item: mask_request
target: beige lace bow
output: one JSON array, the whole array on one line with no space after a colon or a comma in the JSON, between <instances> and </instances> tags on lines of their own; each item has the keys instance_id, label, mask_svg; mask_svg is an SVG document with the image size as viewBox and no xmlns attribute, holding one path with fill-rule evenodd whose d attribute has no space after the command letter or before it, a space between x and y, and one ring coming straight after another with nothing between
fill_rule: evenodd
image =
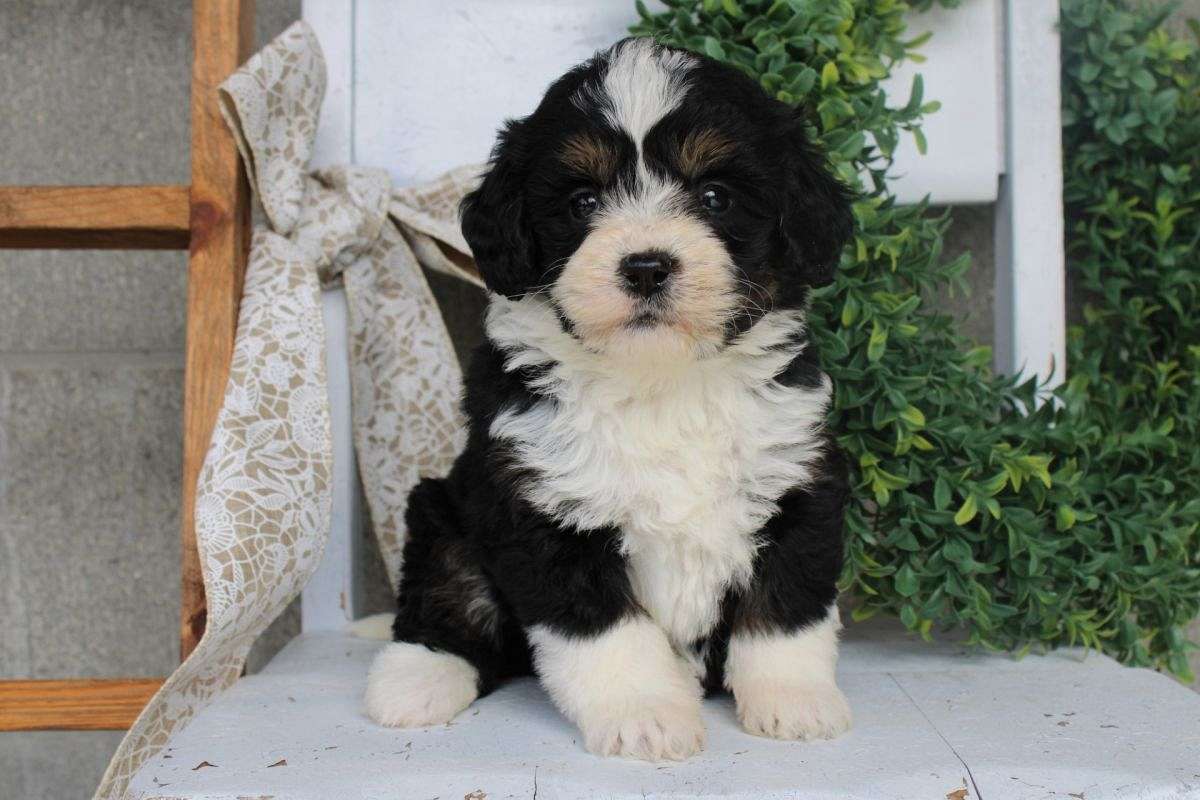
<instances>
[{"instance_id":1,"label":"beige lace bow","mask_svg":"<svg viewBox=\"0 0 1200 800\"><path fill-rule=\"evenodd\" d=\"M350 166L307 171L325 86L325 61L310 26L298 21L221 85L223 107L267 221L254 232L227 391L199 481L196 528L208 603L207 630L194 652L168 679L128 732L109 765L95 798L124 799L131 776L217 694L238 680L251 644L303 588L320 562L330 523L332 447L325 368L325 340L320 297L322 286L341 279L347 292L355 445L371 517L391 580L396 583L404 538L403 519L408 490L422 477L445 475L465 439L458 403L462 374L446 329L420 265L481 285L458 227L457 205L479 174L479 167L463 167L426 186L395 190L384 170Z\"/></svg>"}]
</instances>

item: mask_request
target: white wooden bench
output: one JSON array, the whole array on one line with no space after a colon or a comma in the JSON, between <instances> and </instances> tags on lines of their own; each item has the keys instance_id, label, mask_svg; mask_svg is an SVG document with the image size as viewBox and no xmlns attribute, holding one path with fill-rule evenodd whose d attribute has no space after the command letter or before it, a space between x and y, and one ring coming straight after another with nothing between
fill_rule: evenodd
<instances>
[{"instance_id":1,"label":"white wooden bench","mask_svg":"<svg viewBox=\"0 0 1200 800\"><path fill-rule=\"evenodd\" d=\"M247 677L205 710L134 778L131 795L144 798L420 798L585 797L898 798L1200 798L1200 698L1161 674L1122 667L1106 657L1071 650L1015 661L1004 655L970 653L951 643L925 645L886 621L849 627L838 673L857 717L853 732L832 743L771 742L739 731L728 698L706 701L709 747L686 764L653 765L591 756L532 679L514 682L476 704L450 726L402 732L373 725L360 709L367 665L381 643L353 638L344 629L356 615L360 511L351 454L343 297L326 294L335 456L334 526L324 563L303 594L303 632L260 674ZM316 164L353 162L387 167L405 185L486 156L499 120L530 111L546 84L572 64L623 35L633 11L627 0L497 2L493 0L305 0L304 15L316 28L329 63L329 80ZM917 19L937 30L923 65L927 97L942 99L944 109L928 121L929 158L900 152L898 194L909 201L930 193L936 202L997 202L997 366L1010 372L1025 368L1048 379L1063 362L1063 304L1056 3L966 0L962 8ZM904 99L912 72L893 79Z\"/></svg>"},{"instance_id":2,"label":"white wooden bench","mask_svg":"<svg viewBox=\"0 0 1200 800\"><path fill-rule=\"evenodd\" d=\"M290 800L468 798L698 798L865 800L1079 798L1182 798L1200 796L1200 698L1160 674L1123 667L1106 658L1073 650L1015 661L1006 656L971 653L952 645L931 646L883 624L852 626L844 646L838 678L855 711L855 729L838 740L813 744L774 741L748 735L737 727L730 698L706 700L707 750L685 763L654 764L591 756L533 679L516 680L480 701L449 725L423 730L393 730L374 725L360 710L367 666L380 644L331 631L298 636L262 673L244 678L173 739L172 746L142 767L131 789L139 798L277 798Z\"/></svg>"}]
</instances>

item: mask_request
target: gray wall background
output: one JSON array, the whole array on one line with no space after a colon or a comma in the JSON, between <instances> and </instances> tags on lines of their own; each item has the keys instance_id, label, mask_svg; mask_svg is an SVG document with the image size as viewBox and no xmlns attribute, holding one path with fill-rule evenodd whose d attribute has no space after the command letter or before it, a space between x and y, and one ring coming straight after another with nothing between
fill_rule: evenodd
<instances>
[{"instance_id":1,"label":"gray wall background","mask_svg":"<svg viewBox=\"0 0 1200 800\"><path fill-rule=\"evenodd\" d=\"M183 253L0 251L0 678L168 675L177 662L179 556L178 523L186 265ZM190 3L183 0L0 0L0 184L187 183L189 178ZM121 733L0 733L0 800L89 797ZM972 296L950 300L967 333L981 342L991 341L992 252L991 207L956 208L946 255L973 251ZM478 338L478 298L471 291L435 277L431 279L463 351ZM258 0L257 35L263 44L298 17L300 0ZM299 630L295 606L264 635L251 660L253 670ZM380 567L374 564L371 606L385 607L388 601Z\"/></svg>"},{"instance_id":2,"label":"gray wall background","mask_svg":"<svg viewBox=\"0 0 1200 800\"><path fill-rule=\"evenodd\" d=\"M0 676L11 677L157 676L169 674L178 661L179 502L186 263L185 253L0 251ZM186 0L0 0L0 184L189 183L191 3ZM0 798L63 800L90 796L121 734L116 732L0 734ZM266 42L299 16L300 0L258 0L258 41ZM296 628L295 614L277 627L273 640Z\"/></svg>"}]
</instances>

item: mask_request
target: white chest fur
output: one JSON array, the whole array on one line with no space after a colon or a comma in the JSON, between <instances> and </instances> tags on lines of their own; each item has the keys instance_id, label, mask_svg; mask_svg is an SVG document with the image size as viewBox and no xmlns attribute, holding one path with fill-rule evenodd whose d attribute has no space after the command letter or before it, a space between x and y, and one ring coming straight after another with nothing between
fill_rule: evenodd
<instances>
[{"instance_id":1,"label":"white chest fur","mask_svg":"<svg viewBox=\"0 0 1200 800\"><path fill-rule=\"evenodd\" d=\"M488 315L488 337L508 355L507 370L536 365L547 369L536 387L546 398L524 410L503 410L491 426L492 437L510 442L519 461L537 475L523 489L537 508L582 531L608 526L620 529L635 593L641 603L678 646L686 646L707 634L718 620L720 602L727 589L750 579L758 529L776 512L779 496L808 479L830 391L827 383L814 390L781 386L772 379L797 353L793 335L804 326L801 314L772 312L723 351L706 358L670 364L644 365L592 353L562 330L552 311L538 298L511 301L495 297Z\"/></svg>"}]
</instances>

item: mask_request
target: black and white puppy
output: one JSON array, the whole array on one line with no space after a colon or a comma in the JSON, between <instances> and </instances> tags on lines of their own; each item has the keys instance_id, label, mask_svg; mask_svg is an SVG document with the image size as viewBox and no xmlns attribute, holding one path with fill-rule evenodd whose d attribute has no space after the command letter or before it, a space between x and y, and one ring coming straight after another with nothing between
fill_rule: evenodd
<instances>
[{"instance_id":1,"label":"black and white puppy","mask_svg":"<svg viewBox=\"0 0 1200 800\"><path fill-rule=\"evenodd\" d=\"M732 690L741 724L751 733L789 739L829 738L848 729L851 714L835 679L838 620L835 585L842 563L842 528L847 480L843 459L823 425L832 390L805 335L808 287L828 283L852 226L847 194L806 138L801 118L738 71L714 60L633 38L600 53L553 84L532 116L506 124L482 185L463 202L463 231L492 294L486 322L487 342L474 356L465 389L470 441L447 479L422 481L411 494L395 640L379 654L370 671L365 707L377 722L402 728L445 723L507 677L536 672L558 708L580 728L589 751L648 759L682 759L704 746L701 699L705 691Z\"/></svg>"}]
</instances>

